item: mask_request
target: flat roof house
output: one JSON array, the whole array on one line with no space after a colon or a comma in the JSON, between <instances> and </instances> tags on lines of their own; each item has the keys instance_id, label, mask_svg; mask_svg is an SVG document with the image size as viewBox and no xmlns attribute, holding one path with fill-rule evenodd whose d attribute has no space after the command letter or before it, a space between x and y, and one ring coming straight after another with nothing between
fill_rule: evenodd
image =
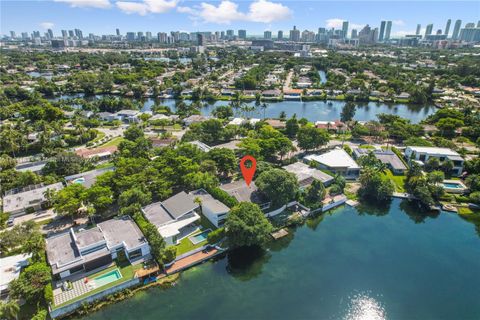
<instances>
[{"instance_id":1,"label":"flat roof house","mask_svg":"<svg viewBox=\"0 0 480 320\"><path fill-rule=\"evenodd\" d=\"M238 180L225 184L221 185L218 187L229 194L229 195L234 197L237 201L242 202L250 202L258 204L262 210L268 209L270 207L270 203L261 192L257 188L254 181L251 182L249 186L247 186L244 180Z\"/></svg>"},{"instance_id":2,"label":"flat roof house","mask_svg":"<svg viewBox=\"0 0 480 320\"><path fill-rule=\"evenodd\" d=\"M4 299L8 297L9 289L9 283L18 278L22 269L29 265L28 260L32 255L30 254L21 254L17 255L0 258L0 299Z\"/></svg>"},{"instance_id":3,"label":"flat roof house","mask_svg":"<svg viewBox=\"0 0 480 320\"><path fill-rule=\"evenodd\" d=\"M97 158L100 160L106 160L110 158L118 149L118 147L116 146L109 146L105 147L102 147L89 149L83 148L85 149L76 149L75 153L80 156L87 159Z\"/></svg>"},{"instance_id":4,"label":"flat roof house","mask_svg":"<svg viewBox=\"0 0 480 320\"><path fill-rule=\"evenodd\" d=\"M134 221L127 216L117 218L105 221L90 229L81 229L76 231L72 228L67 232L50 237L46 239L46 249L48 262L52 269L52 274L57 277L62 279L74 274L91 271L100 268L109 266L113 260L117 258L118 253L123 251L126 257L133 265L144 261L150 258L150 248L146 239Z\"/></svg>"},{"instance_id":5,"label":"flat roof house","mask_svg":"<svg viewBox=\"0 0 480 320\"><path fill-rule=\"evenodd\" d=\"M198 197L201 200L200 205L202 210L202 214L214 225L218 228L224 224L230 208L212 196L206 191L204 189L200 189L191 192L190 194L196 198Z\"/></svg>"},{"instance_id":6,"label":"flat roof house","mask_svg":"<svg viewBox=\"0 0 480 320\"><path fill-rule=\"evenodd\" d=\"M325 173L320 170L313 168L306 164L301 162L298 162L282 167L287 171L294 174L296 176L300 186L300 188L305 188L310 185L311 185L314 180L320 181L326 186L330 185L334 179L333 177Z\"/></svg>"},{"instance_id":7,"label":"flat roof house","mask_svg":"<svg viewBox=\"0 0 480 320\"><path fill-rule=\"evenodd\" d=\"M389 150L380 150L378 149L372 150L360 148L354 148L353 151L353 155L356 160L362 156L365 156L369 154L369 152L373 152L376 158L386 165L387 165L390 170L395 174L403 174L407 169L406 165L403 162L393 151Z\"/></svg>"},{"instance_id":8,"label":"flat roof house","mask_svg":"<svg viewBox=\"0 0 480 320\"><path fill-rule=\"evenodd\" d=\"M121 110L116 113L115 114L115 118L121 121L128 122L138 122L139 120L140 111L136 110Z\"/></svg>"},{"instance_id":9,"label":"flat roof house","mask_svg":"<svg viewBox=\"0 0 480 320\"><path fill-rule=\"evenodd\" d=\"M458 153L448 148L429 147L407 146L405 150L405 156L409 161L414 160L419 161L425 163L431 158L438 158L441 162L448 159L452 161L453 165L452 174L459 176L463 173L464 160Z\"/></svg>"},{"instance_id":10,"label":"flat roof house","mask_svg":"<svg viewBox=\"0 0 480 320\"><path fill-rule=\"evenodd\" d=\"M3 198L3 212L9 213L13 216L21 215L26 213L27 209L36 211L41 209L42 205L47 201L45 193L48 190L60 191L63 187L63 183L57 183L45 186L43 184L30 186L20 189L8 190Z\"/></svg>"},{"instance_id":11,"label":"flat roof house","mask_svg":"<svg viewBox=\"0 0 480 320\"><path fill-rule=\"evenodd\" d=\"M156 226L160 234L165 240L168 245L178 244L177 243L197 229L195 223L201 218L196 212L200 205L194 202L194 196L188 194L183 191L163 201L153 203L142 208L142 212L148 221Z\"/></svg>"},{"instance_id":12,"label":"flat roof house","mask_svg":"<svg viewBox=\"0 0 480 320\"><path fill-rule=\"evenodd\" d=\"M325 169L330 171L336 174L339 174L349 179L355 179L359 177L360 171L360 167L348 154L345 150L338 148L335 149L320 155L309 155L304 158L308 161L315 161L319 165L321 169Z\"/></svg>"}]
</instances>

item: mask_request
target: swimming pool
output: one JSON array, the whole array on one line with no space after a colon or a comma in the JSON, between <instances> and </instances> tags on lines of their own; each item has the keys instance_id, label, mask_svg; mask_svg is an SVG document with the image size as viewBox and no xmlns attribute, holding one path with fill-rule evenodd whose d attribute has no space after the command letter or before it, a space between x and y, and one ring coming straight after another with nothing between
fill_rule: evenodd
<instances>
[{"instance_id":1,"label":"swimming pool","mask_svg":"<svg viewBox=\"0 0 480 320\"><path fill-rule=\"evenodd\" d=\"M189 237L189 239L194 245L206 240L208 235L211 232L211 228L200 233Z\"/></svg>"},{"instance_id":2,"label":"swimming pool","mask_svg":"<svg viewBox=\"0 0 480 320\"><path fill-rule=\"evenodd\" d=\"M454 183L443 183L443 186L446 188L460 189L463 188L460 184Z\"/></svg>"},{"instance_id":3,"label":"swimming pool","mask_svg":"<svg viewBox=\"0 0 480 320\"><path fill-rule=\"evenodd\" d=\"M440 185L443 187L446 192L451 193L461 194L467 191L469 189L459 180L444 180Z\"/></svg>"},{"instance_id":4,"label":"swimming pool","mask_svg":"<svg viewBox=\"0 0 480 320\"><path fill-rule=\"evenodd\" d=\"M94 282L96 287L101 287L110 283L118 280L122 278L122 276L119 270L120 269L115 269L111 271L101 275L94 278L93 279Z\"/></svg>"},{"instance_id":5,"label":"swimming pool","mask_svg":"<svg viewBox=\"0 0 480 320\"><path fill-rule=\"evenodd\" d=\"M73 183L82 184L85 182L85 178L81 177L79 178L78 178L74 180L73 179Z\"/></svg>"}]
</instances>

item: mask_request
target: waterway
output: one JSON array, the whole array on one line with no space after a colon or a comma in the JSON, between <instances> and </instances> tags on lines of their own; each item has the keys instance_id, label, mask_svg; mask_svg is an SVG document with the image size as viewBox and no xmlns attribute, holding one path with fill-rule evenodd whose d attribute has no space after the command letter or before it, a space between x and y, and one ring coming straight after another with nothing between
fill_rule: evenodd
<instances>
[{"instance_id":1,"label":"waterway","mask_svg":"<svg viewBox=\"0 0 480 320\"><path fill-rule=\"evenodd\" d=\"M266 251L234 252L219 260L206 263L184 272L176 285L169 289L152 288L116 304L107 307L83 319L89 320L112 319L119 320L142 319L189 319L254 319L353 319L357 320L406 319L480 319L480 228L451 213L424 214L397 199L381 208L366 207L354 208L346 206L312 220L290 232L289 236L273 243Z\"/></svg>"}]
</instances>

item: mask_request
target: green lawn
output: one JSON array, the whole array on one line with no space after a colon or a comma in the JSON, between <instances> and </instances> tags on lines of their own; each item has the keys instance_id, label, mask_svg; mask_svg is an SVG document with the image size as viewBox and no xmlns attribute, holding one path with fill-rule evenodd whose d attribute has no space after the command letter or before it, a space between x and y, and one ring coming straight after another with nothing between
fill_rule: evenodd
<instances>
[{"instance_id":1,"label":"green lawn","mask_svg":"<svg viewBox=\"0 0 480 320\"><path fill-rule=\"evenodd\" d=\"M140 264L133 266L127 262L122 266L118 263L113 266L88 276L89 279L91 279L101 275L109 272L117 268L119 269L122 275L122 278L116 281L110 283L101 287L97 288L64 303L57 305L52 305L52 309L56 309L63 306L67 305L84 298L105 290L109 288L132 279L134 275L135 271L142 267L142 264Z\"/></svg>"},{"instance_id":2,"label":"green lawn","mask_svg":"<svg viewBox=\"0 0 480 320\"><path fill-rule=\"evenodd\" d=\"M386 176L394 183L395 187L395 191L398 192L402 193L405 192L405 186L404 186L406 178L404 175L395 175L389 170L386 171Z\"/></svg>"},{"instance_id":3,"label":"green lawn","mask_svg":"<svg viewBox=\"0 0 480 320\"><path fill-rule=\"evenodd\" d=\"M99 146L101 147L118 146L123 139L123 137L116 137L111 140Z\"/></svg>"},{"instance_id":4,"label":"green lawn","mask_svg":"<svg viewBox=\"0 0 480 320\"><path fill-rule=\"evenodd\" d=\"M99 141L105 137L105 133L100 131L97 131L97 136L90 142L95 143Z\"/></svg>"},{"instance_id":5,"label":"green lawn","mask_svg":"<svg viewBox=\"0 0 480 320\"><path fill-rule=\"evenodd\" d=\"M175 245L177 249L176 256L181 255L190 251L198 248L206 244L207 244L207 240L200 242L195 245L190 241L189 237L185 237L187 238L182 239L179 244ZM193 235L203 232L200 230L198 231L191 235Z\"/></svg>"}]
</instances>

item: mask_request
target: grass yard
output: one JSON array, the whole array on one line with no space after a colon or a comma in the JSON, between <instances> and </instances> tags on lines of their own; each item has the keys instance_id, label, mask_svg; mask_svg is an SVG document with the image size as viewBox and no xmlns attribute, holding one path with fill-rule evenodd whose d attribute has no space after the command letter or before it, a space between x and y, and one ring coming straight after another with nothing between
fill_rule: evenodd
<instances>
[{"instance_id":1,"label":"grass yard","mask_svg":"<svg viewBox=\"0 0 480 320\"><path fill-rule=\"evenodd\" d=\"M389 170L386 171L386 176L394 183L395 187L395 191L398 192L402 193L405 192L405 188L404 183L405 185L406 176L402 175L395 175Z\"/></svg>"},{"instance_id":2,"label":"grass yard","mask_svg":"<svg viewBox=\"0 0 480 320\"><path fill-rule=\"evenodd\" d=\"M111 140L99 146L100 147L101 147L118 146L123 139L123 137L116 137Z\"/></svg>"}]
</instances>

